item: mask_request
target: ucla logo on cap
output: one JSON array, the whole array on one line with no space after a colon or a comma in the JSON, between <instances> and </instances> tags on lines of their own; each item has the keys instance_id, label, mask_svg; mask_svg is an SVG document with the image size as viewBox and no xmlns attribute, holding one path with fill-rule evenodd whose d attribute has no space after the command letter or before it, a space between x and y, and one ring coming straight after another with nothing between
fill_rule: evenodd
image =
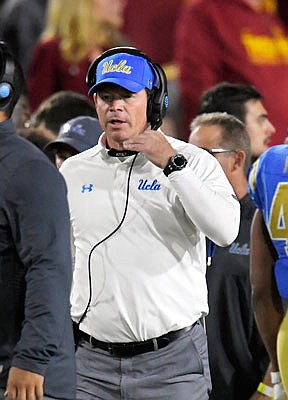
<instances>
[{"instance_id":1,"label":"ucla logo on cap","mask_svg":"<svg viewBox=\"0 0 288 400\"><path fill-rule=\"evenodd\" d=\"M127 60L124 59L119 62L118 64L113 64L114 59L113 61L113 59L108 62L104 62L102 70L102 75L107 74L105 73L116 72L128 74L131 74L132 70L131 72L132 67L128 65L125 64L127 64Z\"/></svg>"},{"instance_id":2,"label":"ucla logo on cap","mask_svg":"<svg viewBox=\"0 0 288 400\"><path fill-rule=\"evenodd\" d=\"M146 59L142 57L124 53L117 53L100 61L97 67L96 74L96 84L89 89L89 94L93 93L98 85L104 83L113 83L135 93L140 91L146 88L151 90L155 81L157 81L157 77L153 68Z\"/></svg>"}]
</instances>

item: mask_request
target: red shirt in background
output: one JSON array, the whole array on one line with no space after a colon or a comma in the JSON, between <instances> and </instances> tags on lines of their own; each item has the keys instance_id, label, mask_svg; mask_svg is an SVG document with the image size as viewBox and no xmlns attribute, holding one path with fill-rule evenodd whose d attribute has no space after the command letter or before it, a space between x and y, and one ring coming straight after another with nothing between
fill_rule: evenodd
<instances>
[{"instance_id":1,"label":"red shirt in background","mask_svg":"<svg viewBox=\"0 0 288 400\"><path fill-rule=\"evenodd\" d=\"M161 64L170 63L173 59L174 30L183 0L127 0L127 5L125 9L124 18L123 32L131 43L134 46L145 52L155 61Z\"/></svg>"},{"instance_id":2,"label":"red shirt in background","mask_svg":"<svg viewBox=\"0 0 288 400\"><path fill-rule=\"evenodd\" d=\"M59 49L59 42L56 38L50 40L38 42L38 43L34 49L28 73L27 84L30 107L32 112L39 106L41 102L45 100L52 94L58 91L65 90L71 90L88 96L88 88L86 84L86 74L90 65L90 60L84 60L78 63L69 63L63 59Z\"/></svg>"},{"instance_id":3,"label":"red shirt in background","mask_svg":"<svg viewBox=\"0 0 288 400\"><path fill-rule=\"evenodd\" d=\"M177 24L175 36L175 45L176 57L180 70L181 93L184 111L184 139L188 139L190 123L197 113L199 100L204 91L222 81L227 81L233 83L241 83L254 85L261 93L271 121L277 130L272 139L272 144L284 143L288 126L288 40L285 26L277 16L266 12L256 12L242 0L198 0L191 4L187 3L183 5L183 9Z\"/></svg>"}]
</instances>

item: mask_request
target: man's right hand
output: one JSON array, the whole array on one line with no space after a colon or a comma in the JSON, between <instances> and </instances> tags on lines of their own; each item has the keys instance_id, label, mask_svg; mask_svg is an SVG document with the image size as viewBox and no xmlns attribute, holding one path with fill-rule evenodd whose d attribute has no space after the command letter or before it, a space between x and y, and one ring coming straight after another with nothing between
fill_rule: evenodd
<instances>
[{"instance_id":1,"label":"man's right hand","mask_svg":"<svg viewBox=\"0 0 288 400\"><path fill-rule=\"evenodd\" d=\"M14 367L11 367L9 374L7 385L6 395L8 400L43 400L43 392L44 376L28 371Z\"/></svg>"}]
</instances>

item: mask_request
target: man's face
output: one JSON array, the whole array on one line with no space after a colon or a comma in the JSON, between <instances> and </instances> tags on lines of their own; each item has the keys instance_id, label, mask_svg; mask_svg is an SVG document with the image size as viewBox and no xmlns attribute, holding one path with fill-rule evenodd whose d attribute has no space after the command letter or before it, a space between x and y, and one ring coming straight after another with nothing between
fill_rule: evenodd
<instances>
[{"instance_id":1,"label":"man's face","mask_svg":"<svg viewBox=\"0 0 288 400\"><path fill-rule=\"evenodd\" d=\"M109 146L118 149L123 149L123 141L136 136L144 131L148 127L146 111L147 109L147 93L144 89L137 93L133 93L117 85L111 84L103 84L102 86L94 96L94 101L100 124L106 133Z\"/></svg>"},{"instance_id":2,"label":"man's face","mask_svg":"<svg viewBox=\"0 0 288 400\"><path fill-rule=\"evenodd\" d=\"M53 152L55 161L54 162L58 170L60 168L63 163L66 159L79 153L76 149L69 145L64 143L58 143L56 148L55 148Z\"/></svg>"},{"instance_id":3,"label":"man's face","mask_svg":"<svg viewBox=\"0 0 288 400\"><path fill-rule=\"evenodd\" d=\"M197 146L209 150L214 149L227 148L221 144L222 138L222 130L220 126L216 125L210 126L201 126L194 129L191 133L189 138L189 142ZM226 175L229 181L230 181L231 168L235 157L235 151L230 152L216 153L213 154L220 164ZM228 150L234 150L232 149L227 149Z\"/></svg>"},{"instance_id":4,"label":"man's face","mask_svg":"<svg viewBox=\"0 0 288 400\"><path fill-rule=\"evenodd\" d=\"M124 16L123 16L127 1L128 0L115 0L111 1L103 0L94 0L94 9L97 21L103 22L112 26L117 29L121 28L123 24Z\"/></svg>"},{"instance_id":5,"label":"man's face","mask_svg":"<svg viewBox=\"0 0 288 400\"><path fill-rule=\"evenodd\" d=\"M260 156L264 151L268 149L271 138L275 131L274 127L269 120L267 112L260 100L250 100L245 103L246 112L245 123L248 135L249 135L251 144L251 151L252 157L256 158Z\"/></svg>"}]
</instances>

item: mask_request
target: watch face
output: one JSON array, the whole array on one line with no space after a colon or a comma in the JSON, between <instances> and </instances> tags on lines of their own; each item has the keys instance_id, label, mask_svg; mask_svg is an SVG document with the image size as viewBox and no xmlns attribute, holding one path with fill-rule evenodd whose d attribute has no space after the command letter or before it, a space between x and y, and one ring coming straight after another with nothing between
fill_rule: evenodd
<instances>
[{"instance_id":1,"label":"watch face","mask_svg":"<svg viewBox=\"0 0 288 400\"><path fill-rule=\"evenodd\" d=\"M163 172L167 177L171 172L175 171L178 171L184 168L187 164L187 159L181 154L177 154L173 156L172 156L170 160L170 161L166 167Z\"/></svg>"},{"instance_id":2,"label":"watch face","mask_svg":"<svg viewBox=\"0 0 288 400\"><path fill-rule=\"evenodd\" d=\"M185 162L185 158L181 155L176 155L173 160L173 161L177 167L181 167L184 163Z\"/></svg>"},{"instance_id":3,"label":"watch face","mask_svg":"<svg viewBox=\"0 0 288 400\"><path fill-rule=\"evenodd\" d=\"M181 154L176 154L171 160L175 167L175 168L180 169L184 168L186 166L187 162L186 158Z\"/></svg>"}]
</instances>

